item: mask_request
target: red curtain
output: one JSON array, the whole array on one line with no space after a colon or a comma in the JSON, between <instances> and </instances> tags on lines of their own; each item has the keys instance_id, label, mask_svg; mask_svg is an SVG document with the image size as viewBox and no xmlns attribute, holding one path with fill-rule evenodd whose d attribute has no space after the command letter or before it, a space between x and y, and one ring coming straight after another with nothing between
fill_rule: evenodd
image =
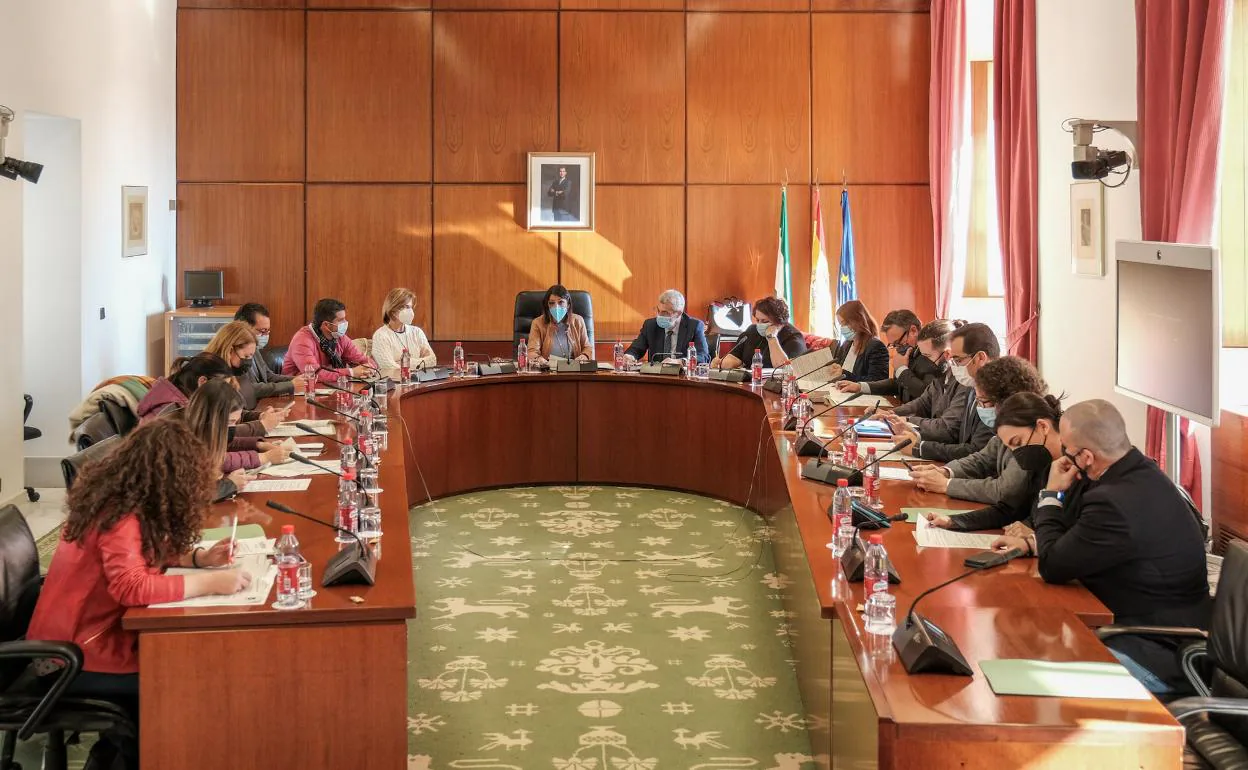
<instances>
[{"instance_id":1,"label":"red curtain","mask_svg":"<svg viewBox=\"0 0 1248 770\"><path fill-rule=\"evenodd\" d=\"M1225 56L1230 9L1227 0L1136 0L1137 52L1137 101L1139 129L1139 159L1143 236L1146 240L1208 244L1212 241L1217 198L1217 178L1224 91ZM1190 425L1184 418L1180 422L1180 482L1200 506L1200 459ZM1149 407L1145 452L1164 466L1166 452L1162 410Z\"/></svg>"},{"instance_id":2,"label":"red curtain","mask_svg":"<svg viewBox=\"0 0 1248 770\"><path fill-rule=\"evenodd\" d=\"M999 225L1005 288L1009 352L1035 362L1038 354L1038 134L1037 129L1035 0L995 0L996 18L994 37L994 108Z\"/></svg>"},{"instance_id":3,"label":"red curtain","mask_svg":"<svg viewBox=\"0 0 1248 770\"><path fill-rule=\"evenodd\" d=\"M934 257L934 274L936 281L936 316L940 318L948 317L954 289L954 266L957 243L957 227L966 228L964 207L959 206L960 198L967 198L964 189L970 181L958 179L965 164L960 159L966 134L969 70L966 35L965 0L932 0L930 11L931 41L929 116L930 127L929 138L930 192L933 217Z\"/></svg>"}]
</instances>

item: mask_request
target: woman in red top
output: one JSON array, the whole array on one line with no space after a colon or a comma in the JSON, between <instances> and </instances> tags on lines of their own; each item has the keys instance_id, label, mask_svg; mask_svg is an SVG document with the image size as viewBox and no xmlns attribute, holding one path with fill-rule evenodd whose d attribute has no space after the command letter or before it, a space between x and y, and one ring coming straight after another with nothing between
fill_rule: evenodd
<instances>
[{"instance_id":1,"label":"woman in red top","mask_svg":"<svg viewBox=\"0 0 1248 770\"><path fill-rule=\"evenodd\" d=\"M163 574L164 567L218 567L228 565L230 542L225 539L208 548L196 548L202 523L214 491L227 438L223 431L207 446L181 419L163 418L137 428L110 453L84 468L67 497L68 516L27 633L27 639L74 642L82 649L85 665L68 692L109 699L130 710L137 720L138 674L138 635L121 627L125 609L210 594L233 594L246 588L252 578L238 569L208 570L183 577Z\"/></svg>"}]
</instances>

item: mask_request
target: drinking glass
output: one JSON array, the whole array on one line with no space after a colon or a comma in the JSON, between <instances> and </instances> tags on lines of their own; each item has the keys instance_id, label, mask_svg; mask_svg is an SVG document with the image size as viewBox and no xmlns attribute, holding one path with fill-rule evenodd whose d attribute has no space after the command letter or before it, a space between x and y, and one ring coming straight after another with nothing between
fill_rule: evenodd
<instances>
[{"instance_id":1,"label":"drinking glass","mask_svg":"<svg viewBox=\"0 0 1248 770\"><path fill-rule=\"evenodd\" d=\"M466 362L466 376L471 377L479 376L479 362L474 360Z\"/></svg>"},{"instance_id":2,"label":"drinking glass","mask_svg":"<svg viewBox=\"0 0 1248 770\"><path fill-rule=\"evenodd\" d=\"M351 479L355 479L358 459L358 451L351 445L342 445L340 458L341 462L341 472L344 478Z\"/></svg>"},{"instance_id":3,"label":"drinking glass","mask_svg":"<svg viewBox=\"0 0 1248 770\"><path fill-rule=\"evenodd\" d=\"M361 485L364 490L372 490L378 488L379 471L375 468L370 467L368 468L363 468L358 471L359 480Z\"/></svg>"},{"instance_id":4,"label":"drinking glass","mask_svg":"<svg viewBox=\"0 0 1248 770\"><path fill-rule=\"evenodd\" d=\"M388 438L389 432L387 427L377 427L376 423L372 434L375 451L379 454L388 449Z\"/></svg>"},{"instance_id":5,"label":"drinking glass","mask_svg":"<svg viewBox=\"0 0 1248 770\"><path fill-rule=\"evenodd\" d=\"M305 392L305 400L310 401L314 400L316 389L316 381L317 367L313 364L307 364L303 369L303 373Z\"/></svg>"},{"instance_id":6,"label":"drinking glass","mask_svg":"<svg viewBox=\"0 0 1248 770\"><path fill-rule=\"evenodd\" d=\"M832 546L833 556L839 559L844 553L850 549L853 541L855 530L852 524L842 524L835 534L835 538Z\"/></svg>"},{"instance_id":7,"label":"drinking glass","mask_svg":"<svg viewBox=\"0 0 1248 770\"><path fill-rule=\"evenodd\" d=\"M707 380L709 377L710 366L708 362L703 362L699 361L696 367L696 378L702 380Z\"/></svg>"},{"instance_id":8,"label":"drinking glass","mask_svg":"<svg viewBox=\"0 0 1248 770\"><path fill-rule=\"evenodd\" d=\"M317 593L313 587L312 566L310 562L305 558L300 563L298 571L298 580L297 597L301 600L306 600L314 597Z\"/></svg>"},{"instance_id":9,"label":"drinking glass","mask_svg":"<svg viewBox=\"0 0 1248 770\"><path fill-rule=\"evenodd\" d=\"M896 597L885 591L872 594L866 605L865 622L865 628L870 634L891 635L895 629Z\"/></svg>"},{"instance_id":10,"label":"drinking glass","mask_svg":"<svg viewBox=\"0 0 1248 770\"><path fill-rule=\"evenodd\" d=\"M379 417L387 412L388 396L388 391L379 388L374 394L373 399L377 405L376 410Z\"/></svg>"},{"instance_id":11,"label":"drinking glass","mask_svg":"<svg viewBox=\"0 0 1248 770\"><path fill-rule=\"evenodd\" d=\"M374 505L363 507L359 512L359 534L361 538L373 538L381 536L381 509Z\"/></svg>"}]
</instances>

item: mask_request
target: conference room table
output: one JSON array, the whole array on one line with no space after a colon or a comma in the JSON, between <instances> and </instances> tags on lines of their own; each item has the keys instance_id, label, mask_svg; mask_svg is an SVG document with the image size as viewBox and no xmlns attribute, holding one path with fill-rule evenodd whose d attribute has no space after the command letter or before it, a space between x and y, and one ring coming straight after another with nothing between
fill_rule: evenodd
<instances>
[{"instance_id":1,"label":"conference room table","mask_svg":"<svg viewBox=\"0 0 1248 770\"><path fill-rule=\"evenodd\" d=\"M997 696L979 670L978 661L997 658L1113 662L1092 628L1113 621L1109 610L1081 585L1046 585L1031 558L962 580L924 598L921 611L957 642L975 676L907 675L887 637L866 633L861 616L862 586L845 581L828 548L833 487L801 478L794 433L783 431L776 396L754 386L634 373L500 374L402 386L387 404L390 445L381 462L383 534L376 586L321 589L308 608L292 612L260 607L129 611L124 624L140 633L143 767L244 766L400 768L406 765L407 620L416 612L407 507L471 490L542 484L619 484L674 489L721 499L757 511L770 523L776 567L789 578L780 593L790 620L793 655L814 752L826 768L1179 768L1183 730L1158 701ZM270 497L324 520L332 518L337 479L319 474L305 493L240 494L238 501L214 505L212 526L242 510L274 537L283 523L295 523L318 584L323 564L337 547L332 531L257 507ZM893 587L900 616L918 594L964 571L965 549L917 548L912 524L896 523L882 534L902 582ZM909 481L881 482L886 514L904 507L973 508L972 504L917 490ZM837 408L816 419L816 432L831 432L856 409ZM292 418L330 416L299 401ZM338 457L328 441L324 459Z\"/></svg>"}]
</instances>

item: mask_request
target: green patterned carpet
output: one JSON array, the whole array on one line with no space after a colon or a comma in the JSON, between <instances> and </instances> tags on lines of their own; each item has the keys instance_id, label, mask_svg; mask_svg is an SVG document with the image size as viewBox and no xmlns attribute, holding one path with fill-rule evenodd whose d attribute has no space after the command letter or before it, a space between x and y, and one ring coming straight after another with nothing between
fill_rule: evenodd
<instances>
[{"instance_id":1,"label":"green patterned carpet","mask_svg":"<svg viewBox=\"0 0 1248 770\"><path fill-rule=\"evenodd\" d=\"M692 495L621 487L553 487L491 491L443 499L412 512L414 564L420 610L410 632L409 770L453 768L588 770L726 769L796 770L814 768L790 655L789 624L778 593L788 579L774 573L769 542L771 531L759 517L741 508Z\"/></svg>"}]
</instances>

